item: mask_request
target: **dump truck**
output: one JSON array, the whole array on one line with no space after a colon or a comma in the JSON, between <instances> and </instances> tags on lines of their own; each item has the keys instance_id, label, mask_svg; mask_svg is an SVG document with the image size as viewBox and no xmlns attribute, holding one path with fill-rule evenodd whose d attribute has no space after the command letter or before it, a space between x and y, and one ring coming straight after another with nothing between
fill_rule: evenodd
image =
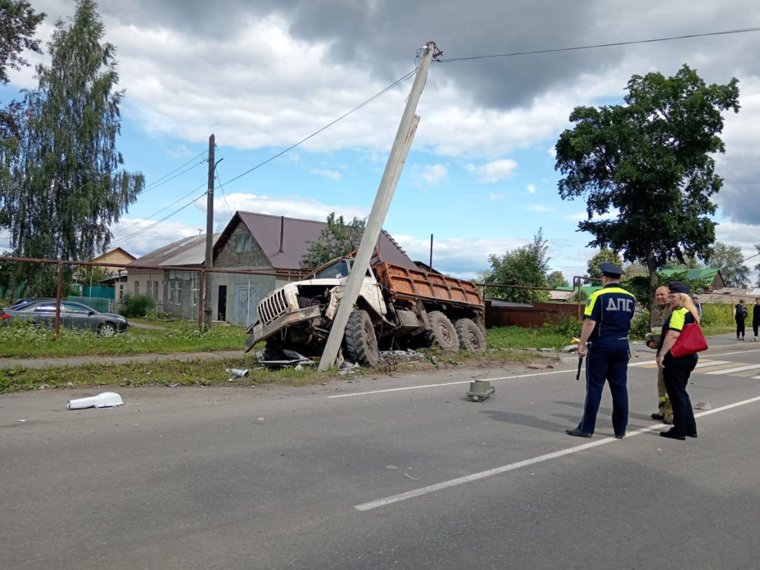
<instances>
[{"instance_id":1,"label":"dump truck","mask_svg":"<svg viewBox=\"0 0 760 570\"><path fill-rule=\"evenodd\" d=\"M447 350L485 351L485 305L482 297L473 283L436 273L391 264L374 258L363 280L358 298L350 315L342 343L342 353L346 360L370 367L376 366L380 358L379 349L395 349L437 347ZM283 359L284 349L308 356L320 356L323 351L354 260L350 258L339 258L317 269L309 279L285 284L261 300L257 306L257 317L249 327L245 347L246 353L262 340L266 342L263 354L264 360Z\"/></svg>"}]
</instances>

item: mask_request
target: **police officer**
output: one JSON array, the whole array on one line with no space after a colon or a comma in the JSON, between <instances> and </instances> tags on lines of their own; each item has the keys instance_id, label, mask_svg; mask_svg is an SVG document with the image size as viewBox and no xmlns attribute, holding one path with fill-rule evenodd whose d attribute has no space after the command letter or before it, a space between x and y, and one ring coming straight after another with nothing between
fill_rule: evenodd
<instances>
[{"instance_id":1,"label":"police officer","mask_svg":"<svg viewBox=\"0 0 760 570\"><path fill-rule=\"evenodd\" d=\"M586 395L583 417L576 428L566 430L567 435L590 438L593 434L605 380L609 382L613 403L612 422L616 439L624 438L628 421L627 368L630 355L628 340L628 335L635 307L635 297L621 287L619 281L623 271L611 263L602 263L598 266L602 274L602 288L590 295L584 313L584 320L578 352L579 358L587 355L586 376Z\"/></svg>"}]
</instances>

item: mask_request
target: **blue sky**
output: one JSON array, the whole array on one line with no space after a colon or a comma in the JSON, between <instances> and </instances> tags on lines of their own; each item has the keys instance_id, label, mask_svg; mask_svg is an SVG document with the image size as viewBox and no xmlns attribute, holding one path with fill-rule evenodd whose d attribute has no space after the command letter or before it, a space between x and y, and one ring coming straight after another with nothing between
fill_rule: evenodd
<instances>
[{"instance_id":1,"label":"blue sky","mask_svg":"<svg viewBox=\"0 0 760 570\"><path fill-rule=\"evenodd\" d=\"M139 255L205 228L205 198L156 224L204 192L207 176L204 153L210 133L216 135L219 182L215 194L215 227L220 231L236 209L323 220L332 210L348 218L368 215L412 81L407 81L285 155L232 182L225 182L303 139L414 69L416 49L434 39L447 59L720 31L760 25L760 14L749 0L656 2L513 0L496 4L486 0L421 2L310 0L200 2L195 0L99 2L108 40L117 47L121 88L126 89L120 145L128 169L145 173L148 189L113 228L114 244ZM434 235L433 266L459 276L474 277L488 268L488 254L500 254L529 242L540 227L549 243L550 266L571 277L585 272L586 262L596 252L586 247L590 237L575 230L586 209L583 201L565 202L559 198L552 149L574 106L620 102L630 75L658 71L671 76L686 62L710 82L724 83L736 76L740 81L742 111L726 117L726 154L718 158L718 171L726 180L718 199L718 239L752 255L760 238L760 204L754 188L760 176L760 147L757 143L760 120L760 32L566 53L432 64L418 110L422 121L384 226L413 258L428 261L430 234ZM61 0L31 0L35 9L49 14L38 34L47 42L54 20L72 15L72 3ZM12 74L12 83L0 92L4 101L19 89L35 86L33 68ZM163 176L188 170L168 181Z\"/></svg>"}]
</instances>

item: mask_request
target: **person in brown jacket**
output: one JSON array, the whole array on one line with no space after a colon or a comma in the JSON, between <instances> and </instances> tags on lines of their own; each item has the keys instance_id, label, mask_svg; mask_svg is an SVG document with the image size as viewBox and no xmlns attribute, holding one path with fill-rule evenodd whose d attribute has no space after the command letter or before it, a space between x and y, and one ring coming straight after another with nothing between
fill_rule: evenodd
<instances>
[{"instance_id":1,"label":"person in brown jacket","mask_svg":"<svg viewBox=\"0 0 760 570\"><path fill-rule=\"evenodd\" d=\"M646 344L649 348L656 349L659 356L660 342L660 336L663 325L670 315L671 309L669 302L669 288L666 286L659 286L655 292L655 303L650 314L650 328L653 332L646 337ZM658 411L651 414L651 418L657 420L661 421L667 425L672 424L673 416L672 406L665 387L664 375L663 368L658 367L657 385L658 397Z\"/></svg>"}]
</instances>

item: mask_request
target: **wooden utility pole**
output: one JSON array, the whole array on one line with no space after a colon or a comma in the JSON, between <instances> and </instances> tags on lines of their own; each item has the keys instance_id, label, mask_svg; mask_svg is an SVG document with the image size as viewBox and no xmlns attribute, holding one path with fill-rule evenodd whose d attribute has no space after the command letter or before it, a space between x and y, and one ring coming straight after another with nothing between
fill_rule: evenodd
<instances>
[{"instance_id":1,"label":"wooden utility pole","mask_svg":"<svg viewBox=\"0 0 760 570\"><path fill-rule=\"evenodd\" d=\"M205 272L205 281L202 287L199 282L199 287L204 294L202 298L204 309L205 323L204 321L205 330L210 330L212 325L212 309L211 305L212 295L212 272L207 270L213 269L213 237L214 197L215 155L215 135L211 134L209 138L208 163L207 217L206 230Z\"/></svg>"},{"instance_id":2,"label":"wooden utility pole","mask_svg":"<svg viewBox=\"0 0 760 570\"><path fill-rule=\"evenodd\" d=\"M427 78L427 73L435 51L435 42L428 42L425 47L417 73L385 168L371 212L368 218L362 240L358 250L330 331L318 370L325 371L335 363L349 317L357 298L388 210L402 169L406 154L409 150L419 117L414 114Z\"/></svg>"}]
</instances>

